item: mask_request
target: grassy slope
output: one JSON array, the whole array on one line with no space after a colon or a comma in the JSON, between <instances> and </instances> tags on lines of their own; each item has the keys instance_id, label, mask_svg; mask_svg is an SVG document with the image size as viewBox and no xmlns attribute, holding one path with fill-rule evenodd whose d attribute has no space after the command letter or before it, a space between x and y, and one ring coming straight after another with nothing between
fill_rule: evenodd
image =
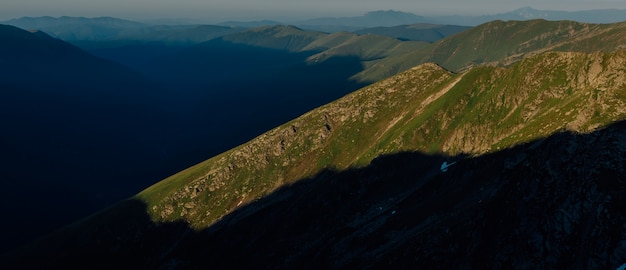
<instances>
[{"instance_id":1,"label":"grassy slope","mask_svg":"<svg viewBox=\"0 0 626 270\"><path fill-rule=\"evenodd\" d=\"M557 21L532 20L528 21L495 21L487 23L438 41L427 47L406 54L388 58L355 76L361 80L370 81L388 74L394 74L426 62L435 62L450 70L459 71L472 66L486 64L502 66L507 66L524 58L548 51L568 51L591 52L599 51L610 52L616 49L623 49L626 38L622 33L626 27L626 23L606 24L591 24L568 21Z\"/></svg>"},{"instance_id":2,"label":"grassy slope","mask_svg":"<svg viewBox=\"0 0 626 270\"><path fill-rule=\"evenodd\" d=\"M354 33L363 34L371 34L384 35L404 40L412 40L419 41L434 42L451 35L467 30L472 27L451 25L440 25L421 23L417 24L404 25L388 27L377 27L358 30Z\"/></svg>"},{"instance_id":3,"label":"grassy slope","mask_svg":"<svg viewBox=\"0 0 626 270\"><path fill-rule=\"evenodd\" d=\"M509 68L479 67L462 74L454 74L434 64L425 64L355 92L268 132L247 143L177 174L141 192L137 197L145 202L153 219L157 221L184 220L197 228L204 228L242 204L255 200L281 186L317 173L325 168L342 169L365 165L379 155L404 151L450 154L464 153L474 155L508 147L566 129L583 133L625 117L626 75L626 52L609 54L557 53L545 53L515 64Z\"/></svg>"}]
</instances>

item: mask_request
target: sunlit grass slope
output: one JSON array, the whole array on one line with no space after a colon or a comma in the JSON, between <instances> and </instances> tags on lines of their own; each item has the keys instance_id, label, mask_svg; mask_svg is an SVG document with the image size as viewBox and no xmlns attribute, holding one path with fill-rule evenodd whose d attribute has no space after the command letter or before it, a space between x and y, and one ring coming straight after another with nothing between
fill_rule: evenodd
<instances>
[{"instance_id":1,"label":"sunlit grass slope","mask_svg":"<svg viewBox=\"0 0 626 270\"><path fill-rule=\"evenodd\" d=\"M505 148L562 131L588 132L626 117L626 52L584 54L580 53L548 52L520 61L507 68L486 66L473 68L463 73L453 73L435 64L424 64L350 94L336 101L305 114L242 145L163 180L140 193L136 196L147 204L149 213L155 222L183 220L198 229L207 227L239 206L255 200L282 186L315 174L326 168L343 169L366 165L379 155L407 151L453 155L460 154L477 155Z\"/></svg>"},{"instance_id":2,"label":"sunlit grass slope","mask_svg":"<svg viewBox=\"0 0 626 270\"><path fill-rule=\"evenodd\" d=\"M422 63L435 62L448 69L459 72L473 66L481 65L506 66L510 65L525 58L549 51L571 51L592 53L597 51L610 52L626 48L626 23L600 24L581 23L572 21L560 21L531 20L527 21L494 21L486 23L438 41L421 49L402 55L391 57L377 63L354 77L366 81L392 75Z\"/></svg>"}]
</instances>

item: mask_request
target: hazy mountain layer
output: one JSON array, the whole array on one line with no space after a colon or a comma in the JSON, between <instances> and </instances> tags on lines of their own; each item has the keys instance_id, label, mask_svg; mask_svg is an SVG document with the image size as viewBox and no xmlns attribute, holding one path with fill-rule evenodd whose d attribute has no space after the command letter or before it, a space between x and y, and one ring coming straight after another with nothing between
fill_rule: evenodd
<instances>
[{"instance_id":1,"label":"hazy mountain layer","mask_svg":"<svg viewBox=\"0 0 626 270\"><path fill-rule=\"evenodd\" d=\"M475 26L496 20L501 20L505 21L514 20L520 21L527 20L541 19L553 21L564 20L575 21L589 23L614 23L623 22L626 14L626 10L620 9L604 9L573 11L540 10L529 7L525 7L507 12L496 14L486 14L474 16L453 15L431 16L424 14L415 15L415 14L391 10L383 11L383 10L368 12L362 16L352 17L328 18L317 18L303 21L291 22L291 23L304 28L313 29L332 32L337 31L356 31L360 29L374 27L386 27L422 23L450 25Z\"/></svg>"},{"instance_id":2,"label":"hazy mountain layer","mask_svg":"<svg viewBox=\"0 0 626 270\"><path fill-rule=\"evenodd\" d=\"M120 32L131 30L135 30L148 26L138 22L109 17L88 18L80 17L70 17L66 16L57 18L46 16L44 17L24 17L3 22L1 23L14 26L27 30L37 30L46 32L55 37L65 40L105 40L112 39L117 36Z\"/></svg>"},{"instance_id":3,"label":"hazy mountain layer","mask_svg":"<svg viewBox=\"0 0 626 270\"><path fill-rule=\"evenodd\" d=\"M153 267L176 264L182 267L208 263L223 266L234 264L252 266L264 261L268 267L294 267L298 266L345 267L349 266L381 268L385 265L447 267L457 266L474 267L615 267L625 258L623 216L619 207L624 190L619 188L626 154L623 123L611 124L626 118L626 52L610 53L549 52L530 57L507 68L476 67L458 75L433 64L425 64L355 92L301 116L242 145L170 177L143 191L134 198L77 224L40 243L44 249L49 244L64 246L48 262L73 265L73 259L86 254L95 259L104 246L117 253L111 263L135 253L134 249L145 246L133 262ZM246 258L236 262L222 260L234 254ZM102 241L103 246L89 244Z\"/></svg>"},{"instance_id":4,"label":"hazy mountain layer","mask_svg":"<svg viewBox=\"0 0 626 270\"><path fill-rule=\"evenodd\" d=\"M482 24L490 21L499 20L507 21L510 20L526 20L543 19L552 21L565 20L599 24L606 23L614 23L623 22L626 14L626 10L622 9L601 9L573 11L543 10L538 10L531 7L524 7L508 12L497 14L488 14L476 16L451 16L429 17L425 20L430 23L440 24L440 23L461 25L474 26Z\"/></svg>"},{"instance_id":5,"label":"hazy mountain layer","mask_svg":"<svg viewBox=\"0 0 626 270\"><path fill-rule=\"evenodd\" d=\"M107 17L88 18L78 17L69 17L65 16L56 18L52 17L25 17L2 22L3 24L12 25L27 30L37 30L45 32L54 37L70 42L106 42L109 46L123 42L130 44L149 42L153 42L172 45L200 43L222 35L231 33L243 30L239 28L211 25L153 25L115 18ZM116 40L119 43L111 43Z\"/></svg>"}]
</instances>

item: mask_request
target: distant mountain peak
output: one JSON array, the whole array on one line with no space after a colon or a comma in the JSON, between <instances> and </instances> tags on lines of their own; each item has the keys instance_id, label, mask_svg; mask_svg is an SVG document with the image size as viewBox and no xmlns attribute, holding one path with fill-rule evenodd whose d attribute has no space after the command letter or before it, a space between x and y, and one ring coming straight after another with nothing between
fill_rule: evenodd
<instances>
[{"instance_id":1,"label":"distant mountain peak","mask_svg":"<svg viewBox=\"0 0 626 270\"><path fill-rule=\"evenodd\" d=\"M377 10L375 11L370 11L365 13L365 16L384 15L395 14L409 15L412 16L418 16L416 15L411 13L393 10Z\"/></svg>"},{"instance_id":2,"label":"distant mountain peak","mask_svg":"<svg viewBox=\"0 0 626 270\"><path fill-rule=\"evenodd\" d=\"M519 8L512 11L513 12L533 12L540 11L536 9L529 6L527 6L525 7Z\"/></svg>"},{"instance_id":3,"label":"distant mountain peak","mask_svg":"<svg viewBox=\"0 0 626 270\"><path fill-rule=\"evenodd\" d=\"M549 14L547 12L535 9L531 7L522 7L524 8L517 9L511 12L510 13L525 19L549 18Z\"/></svg>"},{"instance_id":4,"label":"distant mountain peak","mask_svg":"<svg viewBox=\"0 0 626 270\"><path fill-rule=\"evenodd\" d=\"M415 14L406 12L391 10L379 10L377 11L372 11L368 12L363 16L366 18L379 19L391 19L410 22L405 24L410 24L423 19L423 17Z\"/></svg>"}]
</instances>

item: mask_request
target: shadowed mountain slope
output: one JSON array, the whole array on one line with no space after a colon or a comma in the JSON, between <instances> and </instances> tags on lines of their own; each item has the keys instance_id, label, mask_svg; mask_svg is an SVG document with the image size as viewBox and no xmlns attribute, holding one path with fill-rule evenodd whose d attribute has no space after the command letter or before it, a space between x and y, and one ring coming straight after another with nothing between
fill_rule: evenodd
<instances>
[{"instance_id":1,"label":"shadowed mountain slope","mask_svg":"<svg viewBox=\"0 0 626 270\"><path fill-rule=\"evenodd\" d=\"M1 40L0 49L3 64L1 67L3 83L15 83L33 85L54 82L61 84L82 84L89 81L96 87L107 82L116 83L126 83L130 84L143 83L141 76L134 71L122 65L95 57L68 43L51 37L45 33L38 31L29 32L12 26L0 25Z\"/></svg>"},{"instance_id":2,"label":"shadowed mountain slope","mask_svg":"<svg viewBox=\"0 0 626 270\"><path fill-rule=\"evenodd\" d=\"M153 62L145 73L175 89L184 97L188 97L188 109L198 110L198 115L209 110L234 117L229 125L260 125L254 136L314 108L336 99L364 85L366 83L349 79L371 64L390 56L407 53L426 44L417 42L403 42L393 38L371 35L361 36L346 32L331 34L303 30L292 26L274 26L257 28L211 40L186 49L169 57L165 57ZM258 117L252 120L241 108L254 112ZM239 106L225 105L231 100ZM271 125L262 125L270 121ZM235 116L242 115L241 119Z\"/></svg>"},{"instance_id":3,"label":"shadowed mountain slope","mask_svg":"<svg viewBox=\"0 0 626 270\"><path fill-rule=\"evenodd\" d=\"M145 67L146 63L153 59L174 53L187 47L225 35L234 33L244 30L240 28L212 25L154 25L107 17L89 18L64 16L56 18L52 17L24 17L3 22L30 31L41 31L77 46L93 55L140 69Z\"/></svg>"},{"instance_id":4,"label":"shadowed mountain slope","mask_svg":"<svg viewBox=\"0 0 626 270\"><path fill-rule=\"evenodd\" d=\"M170 174L172 169L154 169L153 165L173 162L162 151L168 151L162 141L168 132L165 126L176 127L175 116L164 103L163 91L127 67L94 57L71 45L40 32L29 32L10 26L0 26L0 106L0 123L2 127L0 147L0 169L3 188L0 195L1 207L6 222L2 222L2 251L15 244L31 240L128 196L150 184L149 179Z\"/></svg>"},{"instance_id":5,"label":"shadowed mountain slope","mask_svg":"<svg viewBox=\"0 0 626 270\"><path fill-rule=\"evenodd\" d=\"M187 83L210 82L235 80L234 84L242 82L241 77L253 83L262 78L267 81L288 81L303 75L296 75L303 72L319 78L314 81L324 83L325 78L337 78L344 81L344 85L351 81L357 85L371 82L351 80L351 77L377 62L392 56L405 54L426 46L425 42L401 41L390 37L374 35L361 35L345 32L330 34L305 30L292 26L268 26L248 30L214 39L194 46L181 52L154 62L146 73L161 79L183 84ZM317 68L324 65L328 66L329 70ZM355 64L359 67L344 69ZM340 85L332 84L334 88ZM355 86L348 89L354 90ZM329 101L339 96L334 96Z\"/></svg>"},{"instance_id":6,"label":"shadowed mountain slope","mask_svg":"<svg viewBox=\"0 0 626 270\"><path fill-rule=\"evenodd\" d=\"M0 85L3 89L0 112L3 116L2 153L4 178L10 187L3 191L7 215L16 222L6 223L7 245L32 239L31 232L40 235L136 192L172 173L244 142L311 109L335 99L359 87L359 83L350 82L348 78L363 69L358 51L335 52L318 63L308 59L315 52L292 52L283 49L302 49L311 39L304 38L305 43L299 43L297 36L326 35L290 27L279 27L250 31L258 34L252 40L242 36L229 36L233 41L217 40L179 54L160 79L176 78L168 91L151 83L130 68L94 57L76 47L38 31L30 32L10 26L2 26L0 50ZM380 37L384 42L378 53L369 54L363 57L380 56L380 50L392 47L402 42L386 37ZM363 45L373 39L361 40L357 35L351 34L341 42ZM255 46L233 43L241 40L264 42ZM200 125L198 119L213 118L212 122ZM331 48L330 44L320 40L317 44ZM202 85L196 88L184 88L188 84ZM145 47L134 47L146 54ZM156 48L155 55L164 52ZM130 60L137 55L129 53ZM44 224L41 230L33 228Z\"/></svg>"},{"instance_id":7,"label":"shadowed mountain slope","mask_svg":"<svg viewBox=\"0 0 626 270\"><path fill-rule=\"evenodd\" d=\"M132 199L74 225L12 256L43 256L43 263L74 265L81 258L96 260L105 249L111 265L132 255L137 266L158 267L247 266L287 267L382 268L389 266L443 268L499 268L503 267L592 268L616 267L626 258L625 231L622 209L624 162L626 158L624 119L626 115L626 53L545 53L520 61L507 68L478 67L457 75L434 64L425 64L365 88L305 114L242 145L181 172L144 190ZM232 261L229 255L245 259Z\"/></svg>"}]
</instances>

